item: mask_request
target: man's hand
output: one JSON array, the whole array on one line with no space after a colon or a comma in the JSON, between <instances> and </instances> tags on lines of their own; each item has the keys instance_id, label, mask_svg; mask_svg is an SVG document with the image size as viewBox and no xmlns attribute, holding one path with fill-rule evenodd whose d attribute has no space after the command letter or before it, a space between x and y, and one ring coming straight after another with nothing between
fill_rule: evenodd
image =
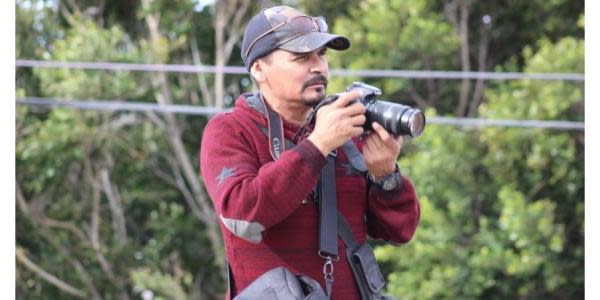
<instances>
[{"instance_id":1,"label":"man's hand","mask_svg":"<svg viewBox=\"0 0 600 300\"><path fill-rule=\"evenodd\" d=\"M349 104L363 94L358 90L344 94L331 104L321 107L317 113L314 131L307 138L326 156L333 150L338 148L351 138L359 136L364 132L363 125L366 120L365 113L365 108L360 102Z\"/></svg>"},{"instance_id":2,"label":"man's hand","mask_svg":"<svg viewBox=\"0 0 600 300\"><path fill-rule=\"evenodd\" d=\"M400 153L403 141L403 137L401 136L395 137L389 134L380 124L373 122L372 125L373 131L367 138L363 146L363 155L369 172L377 179L393 173L395 171L397 158Z\"/></svg>"}]
</instances>

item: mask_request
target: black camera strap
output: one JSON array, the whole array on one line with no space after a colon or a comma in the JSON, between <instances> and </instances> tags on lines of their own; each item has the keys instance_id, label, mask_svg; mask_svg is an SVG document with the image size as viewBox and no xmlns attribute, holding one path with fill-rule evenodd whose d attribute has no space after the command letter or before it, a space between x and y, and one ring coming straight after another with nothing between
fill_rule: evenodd
<instances>
[{"instance_id":1,"label":"black camera strap","mask_svg":"<svg viewBox=\"0 0 600 300\"><path fill-rule=\"evenodd\" d=\"M365 163L363 155L361 154L356 145L352 140L349 140L341 146L348 159L353 168L357 170L362 173L367 173L368 169Z\"/></svg>"},{"instance_id":2,"label":"black camera strap","mask_svg":"<svg viewBox=\"0 0 600 300\"><path fill-rule=\"evenodd\" d=\"M280 116L266 104L261 94L259 94L260 99L263 106L265 110L267 118L268 133L269 141L269 147L270 153L273 159L276 160L280 158L282 152L285 151L285 143L284 134L283 123Z\"/></svg>"}]
</instances>

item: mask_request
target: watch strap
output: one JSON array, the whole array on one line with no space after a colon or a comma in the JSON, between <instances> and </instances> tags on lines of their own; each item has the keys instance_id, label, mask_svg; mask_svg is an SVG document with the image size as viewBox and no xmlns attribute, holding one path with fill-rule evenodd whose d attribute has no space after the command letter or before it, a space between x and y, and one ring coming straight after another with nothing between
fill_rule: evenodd
<instances>
[{"instance_id":1,"label":"watch strap","mask_svg":"<svg viewBox=\"0 0 600 300\"><path fill-rule=\"evenodd\" d=\"M396 164L396 169L391 173L385 176L378 179L375 179L373 175L369 171L367 176L370 183L385 191L390 191L395 189L401 186L402 177L399 168Z\"/></svg>"}]
</instances>

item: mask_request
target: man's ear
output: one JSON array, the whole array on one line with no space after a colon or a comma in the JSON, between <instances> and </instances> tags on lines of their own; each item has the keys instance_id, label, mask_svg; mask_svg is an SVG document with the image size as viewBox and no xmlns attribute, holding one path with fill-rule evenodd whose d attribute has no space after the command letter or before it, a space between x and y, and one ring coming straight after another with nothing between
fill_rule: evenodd
<instances>
[{"instance_id":1,"label":"man's ear","mask_svg":"<svg viewBox=\"0 0 600 300\"><path fill-rule=\"evenodd\" d=\"M253 64L250 71L252 76L258 83L262 83L265 79L265 78L264 74L262 70L262 66L260 60L256 60Z\"/></svg>"}]
</instances>

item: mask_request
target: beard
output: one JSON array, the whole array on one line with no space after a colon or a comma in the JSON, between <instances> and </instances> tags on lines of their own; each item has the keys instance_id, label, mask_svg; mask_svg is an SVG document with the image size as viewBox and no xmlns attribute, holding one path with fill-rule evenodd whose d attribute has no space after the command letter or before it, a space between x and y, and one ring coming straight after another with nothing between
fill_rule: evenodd
<instances>
[{"instance_id":1,"label":"beard","mask_svg":"<svg viewBox=\"0 0 600 300\"><path fill-rule=\"evenodd\" d=\"M305 82L302 87L301 91L302 97L301 102L308 107L314 107L320 103L324 99L326 95L327 82L327 78L323 75L319 74ZM324 87L318 87L314 89L314 94L311 90L307 96L307 89L308 89L312 84L322 83Z\"/></svg>"},{"instance_id":2,"label":"beard","mask_svg":"<svg viewBox=\"0 0 600 300\"><path fill-rule=\"evenodd\" d=\"M303 94L301 101L304 105L311 108L317 106L325 97L325 89L321 88L317 88L315 93L311 95L307 95Z\"/></svg>"}]
</instances>

